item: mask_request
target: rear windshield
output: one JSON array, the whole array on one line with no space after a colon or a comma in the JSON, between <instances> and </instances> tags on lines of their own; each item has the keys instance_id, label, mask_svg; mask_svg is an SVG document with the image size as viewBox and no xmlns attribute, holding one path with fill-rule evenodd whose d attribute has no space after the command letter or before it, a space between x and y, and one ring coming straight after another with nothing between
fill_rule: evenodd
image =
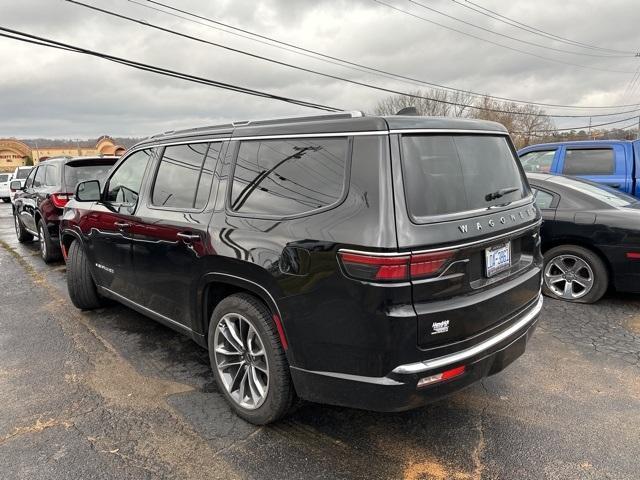
<instances>
[{"instance_id":1,"label":"rear windshield","mask_svg":"<svg viewBox=\"0 0 640 480\"><path fill-rule=\"evenodd\" d=\"M454 214L513 202L524 198L528 192L517 164L517 160L508 143L506 137L486 135L405 135L402 139L402 156L405 191L409 212L413 219L419 222L424 221L429 217Z\"/></svg>"},{"instance_id":2,"label":"rear windshield","mask_svg":"<svg viewBox=\"0 0 640 480\"><path fill-rule=\"evenodd\" d=\"M65 185L68 191L74 191L78 183L90 180L100 180L102 185L105 176L117 160L109 161L92 162L91 164L83 163L70 163L66 164L64 170Z\"/></svg>"},{"instance_id":3,"label":"rear windshield","mask_svg":"<svg viewBox=\"0 0 640 480\"><path fill-rule=\"evenodd\" d=\"M0 174L0 182L7 182L9 179L9 174Z\"/></svg>"},{"instance_id":4,"label":"rear windshield","mask_svg":"<svg viewBox=\"0 0 640 480\"><path fill-rule=\"evenodd\" d=\"M27 169L18 169L17 173L16 174L15 179L26 179L31 170L31 168Z\"/></svg>"}]
</instances>

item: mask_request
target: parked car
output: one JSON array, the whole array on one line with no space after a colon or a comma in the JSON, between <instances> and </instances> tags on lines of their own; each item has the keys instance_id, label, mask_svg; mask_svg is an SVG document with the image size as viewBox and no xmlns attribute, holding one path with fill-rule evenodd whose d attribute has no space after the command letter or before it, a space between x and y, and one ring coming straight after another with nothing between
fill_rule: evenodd
<instances>
[{"instance_id":1,"label":"parked car","mask_svg":"<svg viewBox=\"0 0 640 480\"><path fill-rule=\"evenodd\" d=\"M5 203L9 203L11 201L10 196L10 182L12 178L12 173L0 173L0 197Z\"/></svg>"},{"instance_id":2,"label":"parked car","mask_svg":"<svg viewBox=\"0 0 640 480\"><path fill-rule=\"evenodd\" d=\"M261 425L284 416L296 396L316 402L383 411L397 411L418 407L502 370L523 353L541 308L540 214L506 130L497 123L473 120L415 117L366 117L358 113L246 122L157 135L131 148L103 182L82 182L65 210L61 230L70 298L79 309L100 307L103 298L114 299L190 337L207 349L219 388L240 417Z\"/></svg>"},{"instance_id":3,"label":"parked car","mask_svg":"<svg viewBox=\"0 0 640 480\"><path fill-rule=\"evenodd\" d=\"M628 194L640 197L640 141L607 140L550 143L534 145L519 150L518 154L526 172L560 174L582 178L614 188Z\"/></svg>"},{"instance_id":4,"label":"parked car","mask_svg":"<svg viewBox=\"0 0 640 480\"><path fill-rule=\"evenodd\" d=\"M76 185L80 182L91 179L102 178L106 173L117 161L119 157L63 157L51 159L41 163L30 172L24 182L17 180L11 181L11 188L17 191L14 201L14 224L17 237L20 242L32 241L35 236L40 240L40 255L47 264L60 258L59 237L59 223L65 204L72 198Z\"/></svg>"},{"instance_id":5,"label":"parked car","mask_svg":"<svg viewBox=\"0 0 640 480\"><path fill-rule=\"evenodd\" d=\"M14 181L20 180L20 186L23 186L26 179L28 175L34 167L32 166L21 166L16 168L14 172L11 180ZM15 196L15 192L19 189L13 189L12 190L10 186L10 200L12 204Z\"/></svg>"},{"instance_id":6,"label":"parked car","mask_svg":"<svg viewBox=\"0 0 640 480\"><path fill-rule=\"evenodd\" d=\"M536 203L541 210L544 219L541 231L544 257L544 277L543 292L552 297L573 302L591 303L600 299L610 286L619 291L640 293L640 200L611 188L596 183L568 177L539 174L527 174L536 196Z\"/></svg>"}]
</instances>

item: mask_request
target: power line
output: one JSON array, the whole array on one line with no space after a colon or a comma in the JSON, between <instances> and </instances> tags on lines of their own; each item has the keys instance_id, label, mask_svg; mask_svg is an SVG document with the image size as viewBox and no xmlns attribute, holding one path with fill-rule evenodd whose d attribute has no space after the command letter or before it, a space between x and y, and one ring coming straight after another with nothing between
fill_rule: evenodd
<instances>
[{"instance_id":1,"label":"power line","mask_svg":"<svg viewBox=\"0 0 640 480\"><path fill-rule=\"evenodd\" d=\"M532 26L523 23L477 4L469 0L462 1L456 0L450 0L455 4L516 28L523 30L538 36L581 48L624 55L637 56L638 52L617 50L600 47L573 40L553 34Z\"/></svg>"},{"instance_id":2,"label":"power line","mask_svg":"<svg viewBox=\"0 0 640 480\"><path fill-rule=\"evenodd\" d=\"M502 101L554 108L581 109L606 109L635 107L640 104L599 106L581 106L536 102L490 95L457 88L410 77L354 62L286 42L226 23L185 10L154 0L145 0L148 2L162 7L194 18L186 17L142 3L136 0L127 0L130 2L149 9L187 21L277 48L318 60L363 72L367 72L401 80L406 80L410 83L426 85L434 88L456 92L484 98L489 98ZM196 18L235 31L229 31L193 19ZM245 36L234 32L242 32ZM607 114L601 116L609 116L614 114Z\"/></svg>"},{"instance_id":3,"label":"power line","mask_svg":"<svg viewBox=\"0 0 640 480\"><path fill-rule=\"evenodd\" d=\"M531 131L534 133L541 133L556 132L577 130L581 130L611 125L622 122L631 120L633 119L636 123L640 116L634 116L614 121L592 125L587 125L578 127L562 128L547 129L541 130L537 130ZM510 132L517 134L528 134L528 132Z\"/></svg>"},{"instance_id":4,"label":"power line","mask_svg":"<svg viewBox=\"0 0 640 480\"><path fill-rule=\"evenodd\" d=\"M458 18L452 15L448 14L429 6L415 0L406 0L409 2L422 8L435 13L480 30L515 41L540 48L559 52L569 54L593 57L610 58L624 58L635 57L635 54L599 54L579 52L570 51L549 46L525 40L492 30Z\"/></svg>"},{"instance_id":5,"label":"power line","mask_svg":"<svg viewBox=\"0 0 640 480\"><path fill-rule=\"evenodd\" d=\"M384 2L380 0L371 0L394 10L421 20L458 33L503 48L531 56L548 61L565 65L573 66L588 69L613 73L632 73L634 72L619 70L607 69L568 62L548 57L531 52L523 50L484 38L437 22L416 14Z\"/></svg>"},{"instance_id":6,"label":"power line","mask_svg":"<svg viewBox=\"0 0 640 480\"><path fill-rule=\"evenodd\" d=\"M134 61L79 47L4 27L0 27L0 32L0 36L27 43L88 55L141 70L205 85L255 96L277 100L305 107L334 112L342 111L342 109L269 93L236 85L196 76L152 65Z\"/></svg>"},{"instance_id":7,"label":"power line","mask_svg":"<svg viewBox=\"0 0 640 480\"><path fill-rule=\"evenodd\" d=\"M555 115L544 113L518 112L496 108L491 108L474 105L467 105L448 100L440 99L424 95L387 88L319 71L267 57L191 35L145 21L133 18L116 12L80 2L76 0L66 0L67 2L118 18L197 42L212 46L260 60L335 80L341 81L355 85L388 93L432 101L438 103L456 106L463 106L470 109L517 115L526 115L542 117L565 118L584 118L586 115ZM607 114L599 116L611 116L633 112L631 111ZM632 111L640 111L640 109Z\"/></svg>"}]
</instances>

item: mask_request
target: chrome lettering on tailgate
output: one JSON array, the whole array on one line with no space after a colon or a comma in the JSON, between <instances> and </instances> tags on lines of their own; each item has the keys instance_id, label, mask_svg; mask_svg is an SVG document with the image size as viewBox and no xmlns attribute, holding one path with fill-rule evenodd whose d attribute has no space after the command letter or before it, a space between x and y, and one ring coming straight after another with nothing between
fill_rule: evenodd
<instances>
[{"instance_id":1,"label":"chrome lettering on tailgate","mask_svg":"<svg viewBox=\"0 0 640 480\"><path fill-rule=\"evenodd\" d=\"M486 222L484 224L478 221L475 226L475 231L481 231L485 225L489 228L494 228L498 221L501 225L505 225L510 222L513 223L518 223L518 217L523 220L535 217L536 212L535 207L527 207L527 208L520 210L517 218L515 214L510 214L507 216L502 216L491 218ZM461 233L466 234L469 232L469 224L461 224L457 226Z\"/></svg>"}]
</instances>

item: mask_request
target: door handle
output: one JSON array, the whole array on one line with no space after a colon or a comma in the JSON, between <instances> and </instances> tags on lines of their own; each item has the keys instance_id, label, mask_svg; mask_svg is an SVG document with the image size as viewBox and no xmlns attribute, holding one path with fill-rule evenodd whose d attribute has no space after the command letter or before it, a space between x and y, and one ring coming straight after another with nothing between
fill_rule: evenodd
<instances>
[{"instance_id":1,"label":"door handle","mask_svg":"<svg viewBox=\"0 0 640 480\"><path fill-rule=\"evenodd\" d=\"M194 241L198 240L200 239L200 235L187 232L179 232L178 234L177 232L177 237L188 243Z\"/></svg>"},{"instance_id":2,"label":"door handle","mask_svg":"<svg viewBox=\"0 0 640 480\"><path fill-rule=\"evenodd\" d=\"M114 221L114 226L115 226L119 229L126 229L130 227L131 225L128 223L124 222L120 222L116 221L115 223Z\"/></svg>"}]
</instances>

